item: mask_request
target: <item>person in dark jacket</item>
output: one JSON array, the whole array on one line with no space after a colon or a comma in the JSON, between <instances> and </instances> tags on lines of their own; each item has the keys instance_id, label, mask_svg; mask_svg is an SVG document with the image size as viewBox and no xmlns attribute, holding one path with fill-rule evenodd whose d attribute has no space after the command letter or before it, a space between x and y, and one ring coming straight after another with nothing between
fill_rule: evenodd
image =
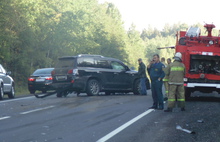
<instances>
[{"instance_id":1,"label":"person in dark jacket","mask_svg":"<svg viewBox=\"0 0 220 142\"><path fill-rule=\"evenodd\" d=\"M139 58L138 61L139 63L138 74L140 78L141 93L141 95L147 95L146 84L146 67L141 58Z\"/></svg>"},{"instance_id":2,"label":"person in dark jacket","mask_svg":"<svg viewBox=\"0 0 220 142\"><path fill-rule=\"evenodd\" d=\"M162 79L164 78L165 74L163 70L164 67L165 69L165 65L160 62L160 59L158 54L154 54L156 55L153 55L153 59L148 66L148 72L150 76L151 80L151 87L153 102L153 106L149 108L153 109L157 109L162 110L164 109L163 97L162 90L162 83L163 85Z\"/></svg>"}]
</instances>

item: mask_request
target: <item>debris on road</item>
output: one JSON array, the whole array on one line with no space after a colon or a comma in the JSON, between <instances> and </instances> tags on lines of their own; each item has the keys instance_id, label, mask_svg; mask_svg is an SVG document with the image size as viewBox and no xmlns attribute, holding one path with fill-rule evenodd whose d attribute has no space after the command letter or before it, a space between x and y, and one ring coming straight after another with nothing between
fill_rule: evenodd
<instances>
[{"instance_id":1,"label":"debris on road","mask_svg":"<svg viewBox=\"0 0 220 142\"><path fill-rule=\"evenodd\" d=\"M204 123L203 119L199 120L196 121L199 123Z\"/></svg>"},{"instance_id":2,"label":"debris on road","mask_svg":"<svg viewBox=\"0 0 220 142\"><path fill-rule=\"evenodd\" d=\"M176 128L178 130L180 130L190 134L195 134L195 132L194 131L186 130L188 129L183 129L181 126L177 125Z\"/></svg>"}]
</instances>

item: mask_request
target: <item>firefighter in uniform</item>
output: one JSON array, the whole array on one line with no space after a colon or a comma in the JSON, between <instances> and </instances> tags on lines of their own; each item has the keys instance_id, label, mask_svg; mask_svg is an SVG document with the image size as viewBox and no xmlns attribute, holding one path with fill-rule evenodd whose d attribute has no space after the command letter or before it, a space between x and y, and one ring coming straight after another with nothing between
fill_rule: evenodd
<instances>
[{"instance_id":1,"label":"firefighter in uniform","mask_svg":"<svg viewBox=\"0 0 220 142\"><path fill-rule=\"evenodd\" d=\"M183 63L181 63L182 59L182 54L179 52L177 52L174 57L174 62L168 65L168 66L165 71L166 75L168 75L169 82L168 80L169 86L168 102L168 106L166 110L163 111L166 112L172 112L172 110L175 106L176 100L178 103L178 107L182 108L181 109L181 111L185 111L185 98L184 83L183 78L184 80L185 71L185 67Z\"/></svg>"},{"instance_id":2,"label":"firefighter in uniform","mask_svg":"<svg viewBox=\"0 0 220 142\"><path fill-rule=\"evenodd\" d=\"M164 76L163 81L165 89L165 94L164 101L167 101L168 97L169 88L168 84L169 86L168 82L169 80L167 75L165 75L165 78ZM164 72L167 68L166 67L171 63L171 59L169 57L167 60L167 64L165 65Z\"/></svg>"}]
</instances>

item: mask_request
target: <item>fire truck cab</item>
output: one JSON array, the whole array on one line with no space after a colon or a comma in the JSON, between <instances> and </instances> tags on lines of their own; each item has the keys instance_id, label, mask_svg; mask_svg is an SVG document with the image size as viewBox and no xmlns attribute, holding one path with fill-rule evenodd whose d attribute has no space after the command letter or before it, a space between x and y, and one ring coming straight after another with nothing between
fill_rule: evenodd
<instances>
[{"instance_id":1,"label":"fire truck cab","mask_svg":"<svg viewBox=\"0 0 220 142\"><path fill-rule=\"evenodd\" d=\"M211 93L212 91L216 91L220 94L220 37L218 36L212 36L212 29L216 27L215 26L214 24L205 24L204 26L207 30L207 36L202 36L200 35L201 31L201 29L196 27L191 27L186 31L182 31L178 32L176 40L176 44L175 48L176 52L181 52L182 54L182 60L186 68L186 72L184 80L185 92L186 98L190 97L191 93L195 91L198 91L206 93Z\"/></svg>"}]
</instances>

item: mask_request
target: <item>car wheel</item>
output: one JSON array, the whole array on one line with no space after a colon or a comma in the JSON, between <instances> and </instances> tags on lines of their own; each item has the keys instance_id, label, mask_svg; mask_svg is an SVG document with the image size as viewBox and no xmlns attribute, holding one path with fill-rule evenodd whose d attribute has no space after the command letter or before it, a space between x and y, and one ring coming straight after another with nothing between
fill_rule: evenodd
<instances>
[{"instance_id":1,"label":"car wheel","mask_svg":"<svg viewBox=\"0 0 220 142\"><path fill-rule=\"evenodd\" d=\"M3 86L1 84L0 89L0 100L2 100L4 95Z\"/></svg>"},{"instance_id":2,"label":"car wheel","mask_svg":"<svg viewBox=\"0 0 220 142\"><path fill-rule=\"evenodd\" d=\"M76 92L77 96L77 98L80 94L80 92Z\"/></svg>"},{"instance_id":3,"label":"car wheel","mask_svg":"<svg viewBox=\"0 0 220 142\"><path fill-rule=\"evenodd\" d=\"M30 92L29 90L30 94L35 94L35 91L37 90L30 90Z\"/></svg>"},{"instance_id":4,"label":"car wheel","mask_svg":"<svg viewBox=\"0 0 220 142\"><path fill-rule=\"evenodd\" d=\"M100 91L100 86L98 81L94 79L92 79L88 81L87 88L87 95L90 96L94 95L98 95Z\"/></svg>"},{"instance_id":5,"label":"car wheel","mask_svg":"<svg viewBox=\"0 0 220 142\"><path fill-rule=\"evenodd\" d=\"M66 96L70 93L68 91L64 91L63 94L64 97L68 97Z\"/></svg>"},{"instance_id":6,"label":"car wheel","mask_svg":"<svg viewBox=\"0 0 220 142\"><path fill-rule=\"evenodd\" d=\"M63 92L57 92L57 95L55 95L59 98L61 98L63 96Z\"/></svg>"},{"instance_id":7,"label":"car wheel","mask_svg":"<svg viewBox=\"0 0 220 142\"><path fill-rule=\"evenodd\" d=\"M141 94L140 91L141 91L140 82L139 80L136 80L134 84L134 86L133 91L134 95L140 95Z\"/></svg>"},{"instance_id":8,"label":"car wheel","mask_svg":"<svg viewBox=\"0 0 220 142\"><path fill-rule=\"evenodd\" d=\"M9 98L14 98L15 96L15 92L14 85L12 85L11 90L8 95Z\"/></svg>"},{"instance_id":9,"label":"car wheel","mask_svg":"<svg viewBox=\"0 0 220 142\"><path fill-rule=\"evenodd\" d=\"M106 90L105 95L111 95L111 92L107 91Z\"/></svg>"}]
</instances>

